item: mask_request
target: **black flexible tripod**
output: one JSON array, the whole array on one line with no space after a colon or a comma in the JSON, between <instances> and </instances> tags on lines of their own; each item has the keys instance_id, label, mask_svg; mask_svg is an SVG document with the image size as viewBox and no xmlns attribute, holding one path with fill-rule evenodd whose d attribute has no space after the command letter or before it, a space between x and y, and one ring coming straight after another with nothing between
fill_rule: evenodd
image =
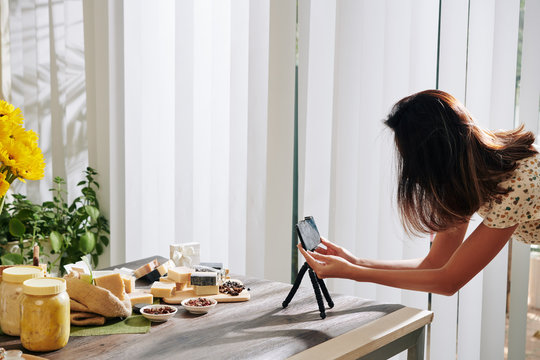
<instances>
[{"instance_id":1,"label":"black flexible tripod","mask_svg":"<svg viewBox=\"0 0 540 360\"><path fill-rule=\"evenodd\" d=\"M326 317L325 308L321 294L321 289L328 304L329 308L333 308L334 304L326 287L324 280L318 278L313 270L309 266L307 262L305 262L301 268L298 273L293 286L286 298L282 304L283 308L287 307L290 302L294 296L299 286L306 271L309 270L309 274L311 281L315 294L319 309L321 318L323 319Z\"/></svg>"}]
</instances>

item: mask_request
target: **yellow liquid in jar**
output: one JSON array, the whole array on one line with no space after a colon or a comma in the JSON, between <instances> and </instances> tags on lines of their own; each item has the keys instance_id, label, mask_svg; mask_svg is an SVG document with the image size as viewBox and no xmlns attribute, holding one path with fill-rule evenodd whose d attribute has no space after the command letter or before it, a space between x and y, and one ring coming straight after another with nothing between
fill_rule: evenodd
<instances>
[{"instance_id":1,"label":"yellow liquid in jar","mask_svg":"<svg viewBox=\"0 0 540 360\"><path fill-rule=\"evenodd\" d=\"M66 292L62 292L55 295L40 296L24 294L21 304L21 342L24 347L31 351L50 351L59 349L65 346L69 340L70 330L70 306L69 297Z\"/></svg>"},{"instance_id":2,"label":"yellow liquid in jar","mask_svg":"<svg viewBox=\"0 0 540 360\"><path fill-rule=\"evenodd\" d=\"M19 336L20 332L20 301L22 300L23 292L22 283L15 283L3 282L0 286L0 291L2 295L0 299L0 324L3 332L8 335L15 336Z\"/></svg>"}]
</instances>

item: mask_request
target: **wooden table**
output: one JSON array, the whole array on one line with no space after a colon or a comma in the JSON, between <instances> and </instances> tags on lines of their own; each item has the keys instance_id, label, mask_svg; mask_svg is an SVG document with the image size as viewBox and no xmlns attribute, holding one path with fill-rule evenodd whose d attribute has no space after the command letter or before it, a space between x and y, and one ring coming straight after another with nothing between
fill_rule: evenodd
<instances>
[{"instance_id":1,"label":"wooden table","mask_svg":"<svg viewBox=\"0 0 540 360\"><path fill-rule=\"evenodd\" d=\"M233 359L359 359L385 359L408 349L408 359L424 359L424 327L432 321L433 312L410 308L397 304L385 304L350 296L331 294L335 305L333 309L327 309L327 319L321 320L312 287L300 287L289 306L283 310L281 305L292 285L259 279L240 277L246 287L250 289L251 301L236 303L219 303L214 310L204 315L193 315L182 309L169 322L152 324L150 332L146 334L129 334L81 337L71 337L66 347L53 352L36 354L48 359ZM17 348L22 349L18 337L0 336L0 346L9 349ZM166 260L157 256L118 266L135 268L154 259ZM148 283L138 282L136 287L149 287Z\"/></svg>"}]
</instances>

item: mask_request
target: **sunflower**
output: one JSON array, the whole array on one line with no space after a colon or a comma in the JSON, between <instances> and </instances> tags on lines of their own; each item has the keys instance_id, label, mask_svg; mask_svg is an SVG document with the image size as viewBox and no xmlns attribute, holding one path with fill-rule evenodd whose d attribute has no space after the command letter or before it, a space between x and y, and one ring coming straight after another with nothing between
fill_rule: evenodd
<instances>
[{"instance_id":1,"label":"sunflower","mask_svg":"<svg viewBox=\"0 0 540 360\"><path fill-rule=\"evenodd\" d=\"M16 175L24 182L23 178L24 179L31 180L38 180L44 177L44 172L45 164L42 152L39 148L35 148L37 149L32 150L28 157L20 164L16 171Z\"/></svg>"},{"instance_id":2,"label":"sunflower","mask_svg":"<svg viewBox=\"0 0 540 360\"><path fill-rule=\"evenodd\" d=\"M18 108L16 108L11 104L3 100L0 100L0 120L4 121L8 121L19 124L22 124L24 119L21 110Z\"/></svg>"},{"instance_id":3,"label":"sunflower","mask_svg":"<svg viewBox=\"0 0 540 360\"><path fill-rule=\"evenodd\" d=\"M6 180L6 173L0 173L0 198L2 198L6 193L10 186L9 182L7 181Z\"/></svg>"},{"instance_id":4,"label":"sunflower","mask_svg":"<svg viewBox=\"0 0 540 360\"><path fill-rule=\"evenodd\" d=\"M18 131L17 128L18 127L24 131L24 127L23 129L21 125L8 120L9 121L4 121L0 120L0 142L3 143L14 137L14 133Z\"/></svg>"},{"instance_id":5,"label":"sunflower","mask_svg":"<svg viewBox=\"0 0 540 360\"><path fill-rule=\"evenodd\" d=\"M0 161L5 165L11 168L11 171L16 175L18 168L22 166L24 162L30 155L29 149L20 142L16 142L11 139L0 144Z\"/></svg>"},{"instance_id":6,"label":"sunflower","mask_svg":"<svg viewBox=\"0 0 540 360\"><path fill-rule=\"evenodd\" d=\"M31 130L26 130L23 126L23 118L21 110L6 102L0 99L0 200L1 202L10 185L17 178L24 182L24 179L33 180L38 180L44 177L44 158L38 143L38 135ZM4 203L0 202L0 209Z\"/></svg>"}]
</instances>

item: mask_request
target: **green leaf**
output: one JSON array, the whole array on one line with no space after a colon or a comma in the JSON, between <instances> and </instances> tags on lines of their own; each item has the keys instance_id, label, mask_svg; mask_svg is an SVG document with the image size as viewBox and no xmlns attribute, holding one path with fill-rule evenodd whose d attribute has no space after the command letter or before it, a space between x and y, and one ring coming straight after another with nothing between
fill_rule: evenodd
<instances>
[{"instance_id":1,"label":"green leaf","mask_svg":"<svg viewBox=\"0 0 540 360\"><path fill-rule=\"evenodd\" d=\"M43 201L42 207L45 208L54 208L55 206L54 202L48 201L44 202Z\"/></svg>"},{"instance_id":2,"label":"green leaf","mask_svg":"<svg viewBox=\"0 0 540 360\"><path fill-rule=\"evenodd\" d=\"M95 266L97 267L97 266L99 262L99 258L96 254L92 254L92 260Z\"/></svg>"},{"instance_id":3,"label":"green leaf","mask_svg":"<svg viewBox=\"0 0 540 360\"><path fill-rule=\"evenodd\" d=\"M24 225L18 218L15 217L10 219L9 224L9 231L12 236L17 237L21 237L25 234L26 229Z\"/></svg>"},{"instance_id":4,"label":"green leaf","mask_svg":"<svg viewBox=\"0 0 540 360\"><path fill-rule=\"evenodd\" d=\"M24 260L22 255L15 253L9 253L2 256L1 255L1 260L3 265L14 265L23 264Z\"/></svg>"},{"instance_id":5,"label":"green leaf","mask_svg":"<svg viewBox=\"0 0 540 360\"><path fill-rule=\"evenodd\" d=\"M64 239L63 235L56 231L52 231L50 235L50 241L51 247L54 252L56 252L60 251L61 248L63 243L64 243Z\"/></svg>"},{"instance_id":6,"label":"green leaf","mask_svg":"<svg viewBox=\"0 0 540 360\"><path fill-rule=\"evenodd\" d=\"M16 217L22 221L31 217L32 217L33 213L33 211L29 209L22 209L17 213Z\"/></svg>"},{"instance_id":7,"label":"green leaf","mask_svg":"<svg viewBox=\"0 0 540 360\"><path fill-rule=\"evenodd\" d=\"M100 243L96 243L96 251L97 255L101 255L103 254L103 250L104 250L102 245Z\"/></svg>"},{"instance_id":8,"label":"green leaf","mask_svg":"<svg viewBox=\"0 0 540 360\"><path fill-rule=\"evenodd\" d=\"M98 209L93 206L89 205L86 205L85 208L86 212L92 219L97 220L97 217L98 219L100 213Z\"/></svg>"},{"instance_id":9,"label":"green leaf","mask_svg":"<svg viewBox=\"0 0 540 360\"><path fill-rule=\"evenodd\" d=\"M79 243L79 248L82 252L86 254L91 252L95 247L96 243L95 234L89 231L86 231L84 235L81 236Z\"/></svg>"},{"instance_id":10,"label":"green leaf","mask_svg":"<svg viewBox=\"0 0 540 360\"><path fill-rule=\"evenodd\" d=\"M109 244L109 240L106 236L102 235L100 238L100 239L104 246L108 246Z\"/></svg>"}]
</instances>

